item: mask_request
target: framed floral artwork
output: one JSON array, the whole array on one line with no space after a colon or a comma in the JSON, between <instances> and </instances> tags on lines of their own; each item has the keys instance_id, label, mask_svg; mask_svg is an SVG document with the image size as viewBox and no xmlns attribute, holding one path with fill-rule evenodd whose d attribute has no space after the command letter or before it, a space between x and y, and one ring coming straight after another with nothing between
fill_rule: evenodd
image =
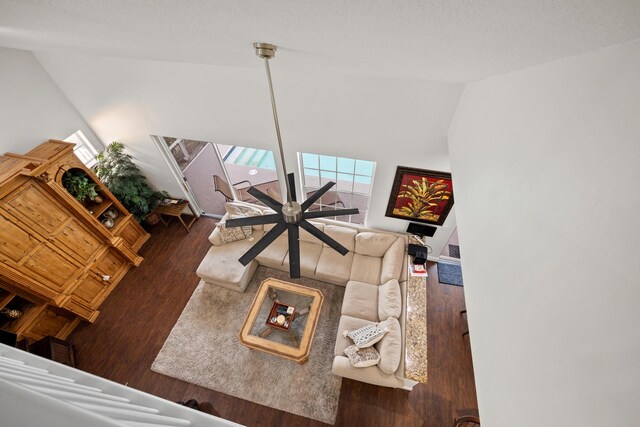
<instances>
[{"instance_id":1,"label":"framed floral artwork","mask_svg":"<svg viewBox=\"0 0 640 427\"><path fill-rule=\"evenodd\" d=\"M454 203L451 173L404 167L398 166L385 216L437 225L443 224Z\"/></svg>"}]
</instances>

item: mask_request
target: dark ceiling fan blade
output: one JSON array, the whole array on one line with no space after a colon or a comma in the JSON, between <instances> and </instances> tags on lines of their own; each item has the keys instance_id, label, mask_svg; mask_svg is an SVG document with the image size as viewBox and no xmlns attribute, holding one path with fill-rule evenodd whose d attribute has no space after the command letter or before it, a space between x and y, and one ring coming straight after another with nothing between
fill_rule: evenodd
<instances>
[{"instance_id":1,"label":"dark ceiling fan blade","mask_svg":"<svg viewBox=\"0 0 640 427\"><path fill-rule=\"evenodd\" d=\"M291 278L300 278L300 257L299 234L299 230L297 224L288 224L288 239L289 253L290 275Z\"/></svg>"},{"instance_id":2,"label":"dark ceiling fan blade","mask_svg":"<svg viewBox=\"0 0 640 427\"><path fill-rule=\"evenodd\" d=\"M246 191L250 194L262 202L270 208L279 213L282 211L282 204L263 192L252 186Z\"/></svg>"},{"instance_id":3,"label":"dark ceiling fan blade","mask_svg":"<svg viewBox=\"0 0 640 427\"><path fill-rule=\"evenodd\" d=\"M350 251L346 248L330 237L316 228L316 227L304 219L297 224L301 227L320 240L325 243L344 256Z\"/></svg>"},{"instance_id":4,"label":"dark ceiling fan blade","mask_svg":"<svg viewBox=\"0 0 640 427\"><path fill-rule=\"evenodd\" d=\"M253 246L243 255L238 260L242 265L246 266L250 262L257 256L268 246L281 234L287 229L287 224L283 221L278 223L269 231Z\"/></svg>"},{"instance_id":5,"label":"dark ceiling fan blade","mask_svg":"<svg viewBox=\"0 0 640 427\"><path fill-rule=\"evenodd\" d=\"M306 200L301 204L302 210L305 211L321 198L323 194L327 192L335 183L330 181L318 190Z\"/></svg>"},{"instance_id":6,"label":"dark ceiling fan blade","mask_svg":"<svg viewBox=\"0 0 640 427\"><path fill-rule=\"evenodd\" d=\"M294 175L293 173L289 173L287 176L289 186L291 194L292 201L297 201L295 189L295 182Z\"/></svg>"},{"instance_id":7,"label":"dark ceiling fan blade","mask_svg":"<svg viewBox=\"0 0 640 427\"><path fill-rule=\"evenodd\" d=\"M277 214L272 214L253 216L239 218L229 219L226 220L226 227L236 227L254 225L275 223L282 219L282 214L276 213Z\"/></svg>"},{"instance_id":8,"label":"dark ceiling fan blade","mask_svg":"<svg viewBox=\"0 0 640 427\"><path fill-rule=\"evenodd\" d=\"M359 211L356 207L351 209L326 210L321 211L307 212L303 212L302 216L305 219L317 218L333 216L352 215L359 214Z\"/></svg>"}]
</instances>

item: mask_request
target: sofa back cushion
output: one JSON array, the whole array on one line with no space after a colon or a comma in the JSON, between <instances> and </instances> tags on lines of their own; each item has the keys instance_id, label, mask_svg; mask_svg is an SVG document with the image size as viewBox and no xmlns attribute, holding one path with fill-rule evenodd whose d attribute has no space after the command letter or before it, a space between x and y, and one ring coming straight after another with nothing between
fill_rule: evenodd
<instances>
[{"instance_id":1,"label":"sofa back cushion","mask_svg":"<svg viewBox=\"0 0 640 427\"><path fill-rule=\"evenodd\" d=\"M371 232L360 232L355 237L355 252L358 254L375 257L383 257L392 244L398 239L396 236L381 233Z\"/></svg>"},{"instance_id":2,"label":"sofa back cushion","mask_svg":"<svg viewBox=\"0 0 640 427\"><path fill-rule=\"evenodd\" d=\"M319 245L323 243L314 236L307 231L300 227L299 230L299 240L302 242L315 243ZM325 226L324 224L312 221L308 221L313 225L320 231L324 230Z\"/></svg>"},{"instance_id":3,"label":"sofa back cushion","mask_svg":"<svg viewBox=\"0 0 640 427\"><path fill-rule=\"evenodd\" d=\"M335 240L351 252L355 252L355 237L357 233L357 230L350 228L332 225L328 225L324 227L324 231L327 235ZM323 243L323 245L328 247L329 246Z\"/></svg>"},{"instance_id":4,"label":"sofa back cushion","mask_svg":"<svg viewBox=\"0 0 640 427\"><path fill-rule=\"evenodd\" d=\"M403 265L406 264L405 256L405 241L399 237L391 245L384 255L382 262L380 281L380 283L385 283L393 279L399 280L402 272Z\"/></svg>"},{"instance_id":5,"label":"sofa back cushion","mask_svg":"<svg viewBox=\"0 0 640 427\"><path fill-rule=\"evenodd\" d=\"M385 321L378 323L378 328L388 331L383 338L375 345L380 355L380 359L378 366L383 372L390 375L395 373L400 365L402 354L402 340L400 324L396 318L391 317Z\"/></svg>"},{"instance_id":6,"label":"sofa back cushion","mask_svg":"<svg viewBox=\"0 0 640 427\"><path fill-rule=\"evenodd\" d=\"M387 319L390 317L399 318L402 311L402 300L400 287L398 280L393 279L378 287L378 319Z\"/></svg>"}]
</instances>

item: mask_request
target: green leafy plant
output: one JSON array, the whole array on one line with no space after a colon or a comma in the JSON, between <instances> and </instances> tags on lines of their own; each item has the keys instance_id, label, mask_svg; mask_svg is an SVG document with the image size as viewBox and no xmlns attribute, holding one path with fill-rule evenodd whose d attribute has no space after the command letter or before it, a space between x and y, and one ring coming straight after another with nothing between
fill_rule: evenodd
<instances>
[{"instance_id":1,"label":"green leafy plant","mask_svg":"<svg viewBox=\"0 0 640 427\"><path fill-rule=\"evenodd\" d=\"M70 169L62 176L62 183L66 190L78 200L83 203L87 199L91 200L95 199L98 195L96 191L96 185L82 169Z\"/></svg>"},{"instance_id":2,"label":"green leafy plant","mask_svg":"<svg viewBox=\"0 0 640 427\"><path fill-rule=\"evenodd\" d=\"M157 191L150 187L130 156L124 152L124 144L115 141L110 144L96 157L97 163L94 167L96 173L101 180L114 195L133 215L139 222L143 221L158 205L164 198L169 197L166 192Z\"/></svg>"}]
</instances>

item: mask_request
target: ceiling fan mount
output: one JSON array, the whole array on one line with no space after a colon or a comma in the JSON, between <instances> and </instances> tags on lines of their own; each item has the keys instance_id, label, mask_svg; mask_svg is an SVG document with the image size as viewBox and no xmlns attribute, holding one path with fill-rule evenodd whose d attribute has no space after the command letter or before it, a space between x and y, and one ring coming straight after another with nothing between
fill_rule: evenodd
<instances>
[{"instance_id":1,"label":"ceiling fan mount","mask_svg":"<svg viewBox=\"0 0 640 427\"><path fill-rule=\"evenodd\" d=\"M253 45L255 49L257 56L264 59L270 59L275 57L275 51L277 50L277 46L267 43L254 43Z\"/></svg>"},{"instance_id":2,"label":"ceiling fan mount","mask_svg":"<svg viewBox=\"0 0 640 427\"><path fill-rule=\"evenodd\" d=\"M264 224L276 224L238 260L246 266L278 237L286 231L288 235L290 278L300 278L300 257L299 228L302 228L344 256L349 252L345 247L306 220L316 218L358 214L359 209L329 209L314 211L308 211L336 182L329 182L312 194L303 203L298 203L296 199L294 173L288 174L286 168L279 124L269 64L269 59L274 58L277 46L267 43L254 43L255 54L264 60L267 77L280 157L285 178L285 184L287 191L286 203L281 203L254 187L250 187L247 192L276 212L272 214L232 219L227 220L226 225L230 227Z\"/></svg>"}]
</instances>

